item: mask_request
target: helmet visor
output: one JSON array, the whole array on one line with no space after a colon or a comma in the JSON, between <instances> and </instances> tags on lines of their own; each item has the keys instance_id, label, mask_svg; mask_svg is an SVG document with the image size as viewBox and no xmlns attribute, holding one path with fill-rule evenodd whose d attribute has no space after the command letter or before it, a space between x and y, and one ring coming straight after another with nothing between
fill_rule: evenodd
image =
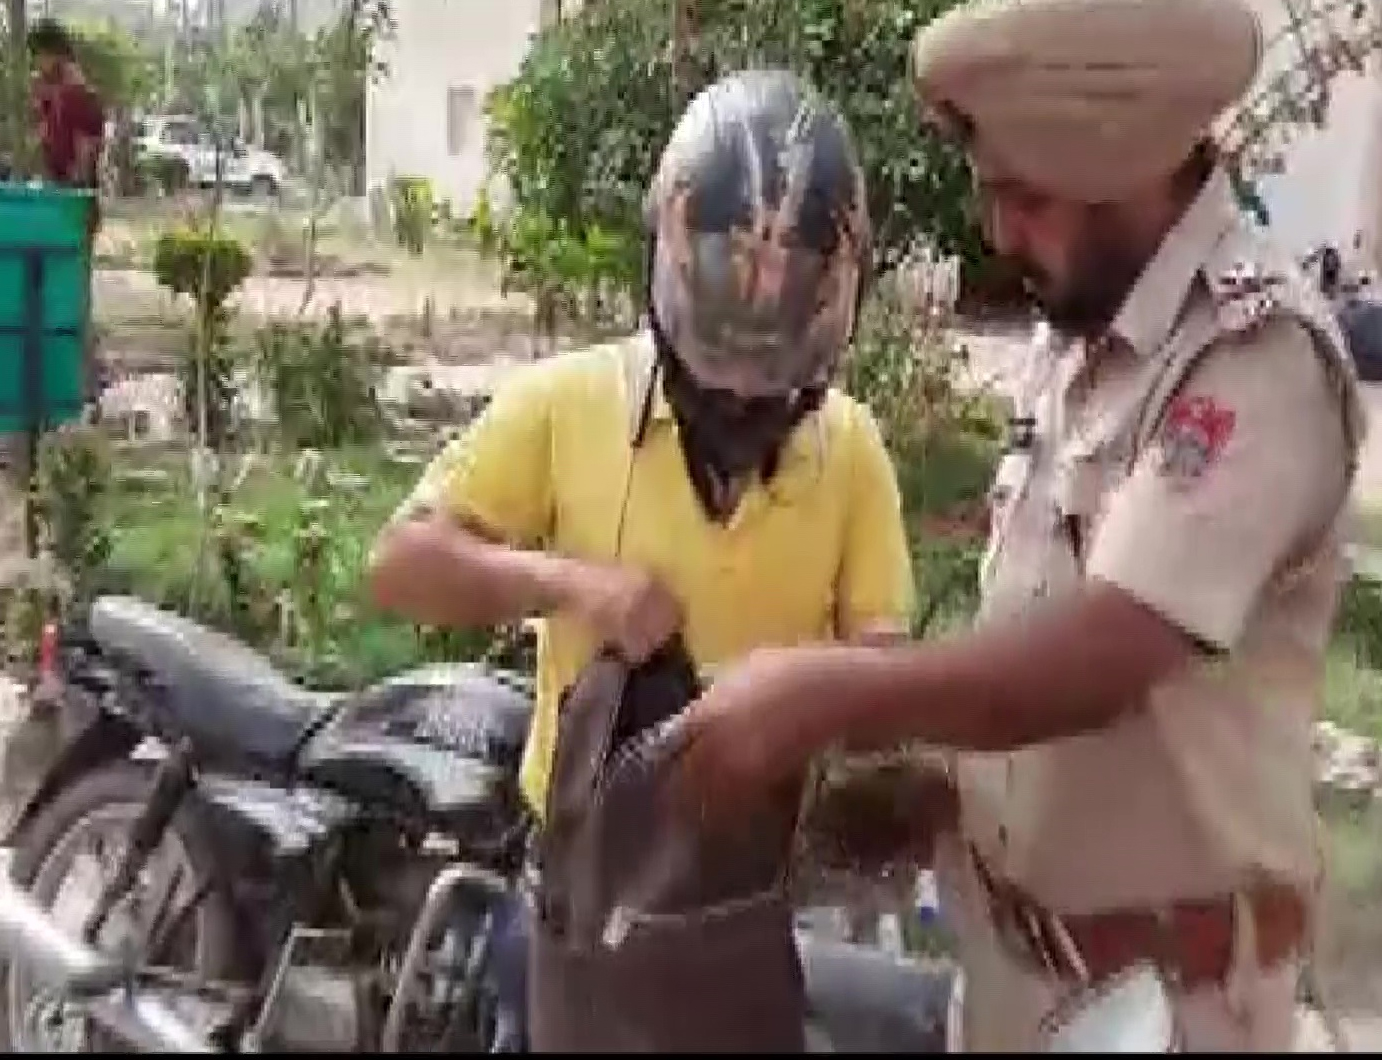
<instances>
[{"instance_id":1,"label":"helmet visor","mask_svg":"<svg viewBox=\"0 0 1382 1060\"><path fill-rule=\"evenodd\" d=\"M859 257L846 228L833 248L805 248L768 221L757 232L738 227L720 232L697 232L679 223L675 204L660 227L653 279L653 300L659 311L659 322L677 353L703 386L749 396L780 395L825 382L852 331L859 283Z\"/></svg>"}]
</instances>

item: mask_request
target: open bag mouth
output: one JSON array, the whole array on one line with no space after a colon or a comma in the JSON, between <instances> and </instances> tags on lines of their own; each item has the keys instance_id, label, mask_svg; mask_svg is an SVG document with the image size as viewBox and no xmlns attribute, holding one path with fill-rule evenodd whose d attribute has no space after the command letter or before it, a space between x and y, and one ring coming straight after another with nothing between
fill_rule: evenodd
<instances>
[{"instance_id":1,"label":"open bag mouth","mask_svg":"<svg viewBox=\"0 0 1382 1060\"><path fill-rule=\"evenodd\" d=\"M608 790L635 783L645 783L652 774L668 771L689 745L691 737L683 710L659 723L644 729L612 749L608 765L604 773L604 788Z\"/></svg>"}]
</instances>

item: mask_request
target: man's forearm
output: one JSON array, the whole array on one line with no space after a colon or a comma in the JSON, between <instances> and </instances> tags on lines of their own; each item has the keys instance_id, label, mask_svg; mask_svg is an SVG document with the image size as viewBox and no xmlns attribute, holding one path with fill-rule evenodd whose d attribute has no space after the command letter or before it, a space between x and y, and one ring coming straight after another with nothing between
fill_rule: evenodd
<instances>
[{"instance_id":1,"label":"man's forearm","mask_svg":"<svg viewBox=\"0 0 1382 1060\"><path fill-rule=\"evenodd\" d=\"M478 628L496 625L559 609L567 604L573 561L535 551L516 550L458 528L439 515L404 522L382 534L369 574L370 593L377 605L428 625Z\"/></svg>"},{"instance_id":2,"label":"man's forearm","mask_svg":"<svg viewBox=\"0 0 1382 1060\"><path fill-rule=\"evenodd\" d=\"M955 638L899 647L842 647L823 649L801 679L813 702L803 716L820 743L844 742L856 748L886 747L911 739L964 750L999 751L1098 730L1139 704L1155 683L1196 657L1191 639L1111 586L1094 586L1070 600L1053 605L1023 621Z\"/></svg>"}]
</instances>

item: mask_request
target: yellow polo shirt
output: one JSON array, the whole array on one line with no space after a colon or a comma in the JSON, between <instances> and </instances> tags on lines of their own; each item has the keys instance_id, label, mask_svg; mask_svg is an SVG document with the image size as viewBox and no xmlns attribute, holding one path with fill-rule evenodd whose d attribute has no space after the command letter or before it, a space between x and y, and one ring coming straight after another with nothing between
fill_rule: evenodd
<instances>
[{"instance_id":1,"label":"yellow polo shirt","mask_svg":"<svg viewBox=\"0 0 1382 1060\"><path fill-rule=\"evenodd\" d=\"M639 338L636 357L621 343L560 356L519 372L464 434L437 457L413 498L474 520L515 546L632 565L655 574L684 605L686 644L697 664L707 668L742 656L754 648L849 637L885 621L905 627L911 614L914 588L895 475L871 414L837 390L790 437L773 481L750 486L731 520L723 526L705 517L685 468L674 419L659 388L648 404L650 415L641 445L629 446L654 376L645 338ZM558 698L597 649L589 632L568 615L544 620L538 646L537 704L521 775L524 794L541 813L554 749Z\"/></svg>"}]
</instances>

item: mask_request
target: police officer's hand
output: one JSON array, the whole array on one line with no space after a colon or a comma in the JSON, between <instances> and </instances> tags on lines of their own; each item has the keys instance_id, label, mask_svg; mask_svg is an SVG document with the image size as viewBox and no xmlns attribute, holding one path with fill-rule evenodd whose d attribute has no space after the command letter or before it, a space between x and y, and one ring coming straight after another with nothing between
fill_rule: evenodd
<instances>
[{"instance_id":1,"label":"police officer's hand","mask_svg":"<svg viewBox=\"0 0 1382 1060\"><path fill-rule=\"evenodd\" d=\"M679 725L675 793L684 811L706 820L729 820L772 798L788 780L799 775L820 747L807 720L811 710L813 663L818 649L758 650L740 662L719 672L712 686L682 715Z\"/></svg>"},{"instance_id":2,"label":"police officer's hand","mask_svg":"<svg viewBox=\"0 0 1382 1060\"><path fill-rule=\"evenodd\" d=\"M628 662L635 665L644 661L671 638L681 627L683 617L681 605L663 584L646 572L616 565L583 563L575 575L568 594L571 611L587 624L602 646L615 650Z\"/></svg>"}]
</instances>

